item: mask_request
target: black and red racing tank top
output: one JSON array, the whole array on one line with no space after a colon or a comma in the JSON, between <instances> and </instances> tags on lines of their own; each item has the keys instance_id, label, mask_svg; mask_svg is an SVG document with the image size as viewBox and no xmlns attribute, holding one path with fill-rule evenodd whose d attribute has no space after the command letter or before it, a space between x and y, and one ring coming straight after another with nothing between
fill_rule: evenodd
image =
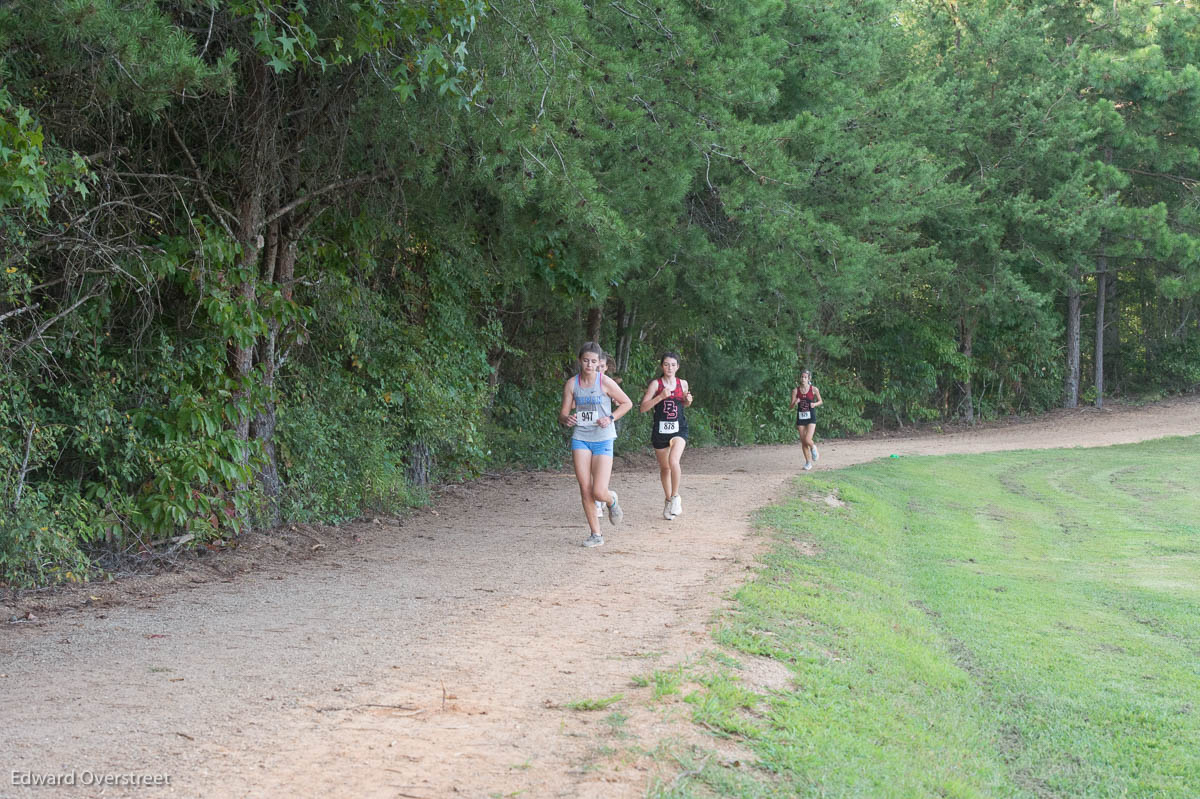
<instances>
[{"instance_id":1,"label":"black and red racing tank top","mask_svg":"<svg viewBox=\"0 0 1200 799\"><path fill-rule=\"evenodd\" d=\"M654 430L661 432L676 432L682 428L678 427L668 429L663 427L660 423L678 421L682 424L686 424L683 411L684 392L682 386L682 381L677 378L675 387L665 399L654 407ZM658 378L659 391L665 390L665 385L662 378Z\"/></svg>"},{"instance_id":2,"label":"black and red racing tank top","mask_svg":"<svg viewBox=\"0 0 1200 799\"><path fill-rule=\"evenodd\" d=\"M797 410L803 412L811 411L812 409L811 405L814 398L814 386L811 384L806 394L799 394L799 387L796 388L798 395L798 401Z\"/></svg>"}]
</instances>

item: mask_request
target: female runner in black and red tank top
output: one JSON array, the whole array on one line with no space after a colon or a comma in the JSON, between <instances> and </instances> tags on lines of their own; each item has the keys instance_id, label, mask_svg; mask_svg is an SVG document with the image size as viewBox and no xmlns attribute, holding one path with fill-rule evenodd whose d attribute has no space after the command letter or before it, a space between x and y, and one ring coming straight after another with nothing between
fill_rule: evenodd
<instances>
[{"instance_id":1,"label":"female runner in black and red tank top","mask_svg":"<svg viewBox=\"0 0 1200 799\"><path fill-rule=\"evenodd\" d=\"M793 389L790 407L797 409L796 426L801 439L802 451L805 459L804 470L811 470L819 455L813 440L816 426L816 408L823 404L819 390L811 384L811 372L806 369L801 372L800 385Z\"/></svg>"},{"instance_id":2,"label":"female runner in black and red tank top","mask_svg":"<svg viewBox=\"0 0 1200 799\"><path fill-rule=\"evenodd\" d=\"M692 397L686 380L677 378L676 373L679 367L679 356L674 353L665 353L660 360L661 376L650 381L640 404L640 411L654 410L651 440L658 462L665 499L663 517L669 521L682 514L682 504L679 492L681 477L681 458L687 442L688 429L684 408L692 404Z\"/></svg>"}]
</instances>

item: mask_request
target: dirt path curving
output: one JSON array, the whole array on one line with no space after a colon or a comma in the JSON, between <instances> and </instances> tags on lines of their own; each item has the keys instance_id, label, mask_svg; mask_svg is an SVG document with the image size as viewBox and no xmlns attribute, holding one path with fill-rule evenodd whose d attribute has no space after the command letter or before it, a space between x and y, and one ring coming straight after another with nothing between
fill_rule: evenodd
<instances>
[{"instance_id":1,"label":"dirt path curving","mask_svg":"<svg viewBox=\"0 0 1200 799\"><path fill-rule=\"evenodd\" d=\"M0 742L0 796L62 796L589 797L642 796L654 777L673 773L657 747L695 736L684 706L649 702L649 688L633 688L632 678L680 663L711 647L710 624L728 592L743 581L765 543L749 523L753 511L789 493L800 460L797 446L694 450L685 455L684 515L671 523L660 518L661 490L649 455L618 463L613 479L627 513L624 526L606 530L606 546L590 551L577 546L587 533L570 473L529 473L477 482L445 494L433 507L410 518L347 526L340 543L308 562L269 565L231 582L171 575L140 582L119 601L108 594L87 606L40 618L9 602L0 625L0 686L5 718ZM927 455L1122 443L1200 432L1200 397L1143 407L1059 412L1041 418L959 432L831 442L821 445L821 470L893 455ZM170 787L82 784L134 775L169 775ZM623 695L607 712L571 711L569 703ZM74 777L75 785L36 789L15 782Z\"/></svg>"}]
</instances>

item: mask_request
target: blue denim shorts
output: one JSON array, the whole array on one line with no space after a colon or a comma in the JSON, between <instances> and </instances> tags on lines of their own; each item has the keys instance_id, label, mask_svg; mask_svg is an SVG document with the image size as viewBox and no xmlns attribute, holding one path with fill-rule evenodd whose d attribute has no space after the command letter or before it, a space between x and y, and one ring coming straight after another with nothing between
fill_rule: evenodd
<instances>
[{"instance_id":1,"label":"blue denim shorts","mask_svg":"<svg viewBox=\"0 0 1200 799\"><path fill-rule=\"evenodd\" d=\"M571 450L589 450L595 456L605 456L612 457L614 449L613 447L614 439L596 442L590 442L572 438L571 445Z\"/></svg>"}]
</instances>

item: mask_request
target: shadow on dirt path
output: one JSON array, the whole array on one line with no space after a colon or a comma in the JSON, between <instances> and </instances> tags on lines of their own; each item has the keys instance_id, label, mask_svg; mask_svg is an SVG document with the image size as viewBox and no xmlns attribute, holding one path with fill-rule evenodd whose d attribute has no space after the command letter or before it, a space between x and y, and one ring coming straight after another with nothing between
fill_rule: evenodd
<instances>
[{"instance_id":1,"label":"shadow on dirt path","mask_svg":"<svg viewBox=\"0 0 1200 799\"><path fill-rule=\"evenodd\" d=\"M0 796L225 796L430 797L462 796L583 797L642 796L663 765L654 747L696 735L682 707L655 705L630 680L711 649L710 624L730 590L740 584L767 542L751 528L753 511L790 493L800 460L797 446L691 450L685 457L684 516L664 521L656 469L619 463L613 477L627 514L623 526L606 529L606 545L591 551L578 546L586 533L571 474L524 473L469 483L410 518L347 526L341 543L315 560L266 565L231 582L178 575L140 581L120 602L95 603L42 618L17 617L0 628L0 686L7 712L0 754ZM828 442L821 447L821 471L884 457L1113 444L1200 433L1200 398L1142 407L1060 412L1029 421L959 432ZM100 777L132 779L132 774L170 777L170 786L84 785ZM623 695L608 711L579 712L569 703ZM76 785L40 789L13 783L70 775Z\"/></svg>"}]
</instances>

